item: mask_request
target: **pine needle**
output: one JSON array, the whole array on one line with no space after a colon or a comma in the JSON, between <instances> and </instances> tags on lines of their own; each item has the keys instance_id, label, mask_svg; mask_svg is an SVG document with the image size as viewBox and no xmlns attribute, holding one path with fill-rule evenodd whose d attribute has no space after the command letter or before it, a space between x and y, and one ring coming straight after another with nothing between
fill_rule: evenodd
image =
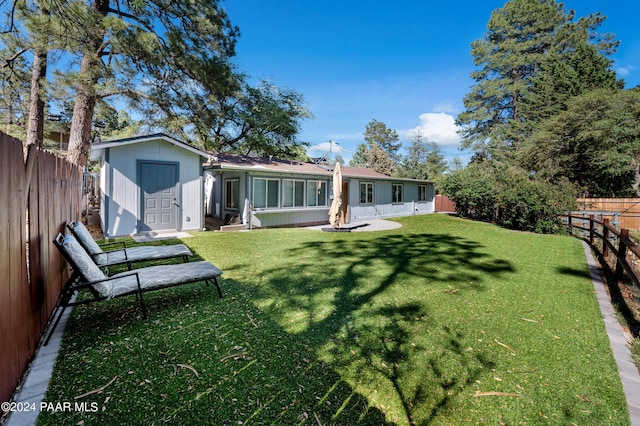
<instances>
[{"instance_id":1,"label":"pine needle","mask_svg":"<svg viewBox=\"0 0 640 426\"><path fill-rule=\"evenodd\" d=\"M88 392L84 393L73 398L76 400L81 399L87 396L94 394L100 393L114 382L118 377L119 376L115 376L114 378L105 385Z\"/></svg>"},{"instance_id":2,"label":"pine needle","mask_svg":"<svg viewBox=\"0 0 640 426\"><path fill-rule=\"evenodd\" d=\"M195 368L189 365L183 364L175 364L180 367L189 369L190 370L199 378L199 374L198 373L195 369Z\"/></svg>"},{"instance_id":3,"label":"pine needle","mask_svg":"<svg viewBox=\"0 0 640 426\"><path fill-rule=\"evenodd\" d=\"M494 342L503 347L507 349L513 353L515 356L516 352L514 349L507 345L498 341L496 340L498 339L494 339Z\"/></svg>"},{"instance_id":4,"label":"pine needle","mask_svg":"<svg viewBox=\"0 0 640 426\"><path fill-rule=\"evenodd\" d=\"M223 357L220 361L223 362L227 360L232 358L236 360L240 358L244 358L247 354L247 353L245 350L244 352L240 352L228 355Z\"/></svg>"},{"instance_id":5,"label":"pine needle","mask_svg":"<svg viewBox=\"0 0 640 426\"><path fill-rule=\"evenodd\" d=\"M246 313L247 316L255 328L258 328L258 326L253 319L249 314L250 313Z\"/></svg>"},{"instance_id":6,"label":"pine needle","mask_svg":"<svg viewBox=\"0 0 640 426\"><path fill-rule=\"evenodd\" d=\"M523 395L513 393L499 392L494 392L496 391L490 392L481 392L477 391L473 396L473 397L492 396L514 397L520 397Z\"/></svg>"}]
</instances>

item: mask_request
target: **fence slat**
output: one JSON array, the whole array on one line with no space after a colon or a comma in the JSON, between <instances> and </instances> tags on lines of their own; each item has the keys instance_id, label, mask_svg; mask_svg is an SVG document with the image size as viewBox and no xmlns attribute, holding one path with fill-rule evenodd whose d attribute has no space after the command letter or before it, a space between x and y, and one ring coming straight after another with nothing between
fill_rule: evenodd
<instances>
[{"instance_id":1,"label":"fence slat","mask_svg":"<svg viewBox=\"0 0 640 426\"><path fill-rule=\"evenodd\" d=\"M616 226L620 229L631 229L635 230L640 229L640 198L581 198L577 200L580 211L581 210L595 213L601 221L605 217L613 221L617 220Z\"/></svg>"}]
</instances>

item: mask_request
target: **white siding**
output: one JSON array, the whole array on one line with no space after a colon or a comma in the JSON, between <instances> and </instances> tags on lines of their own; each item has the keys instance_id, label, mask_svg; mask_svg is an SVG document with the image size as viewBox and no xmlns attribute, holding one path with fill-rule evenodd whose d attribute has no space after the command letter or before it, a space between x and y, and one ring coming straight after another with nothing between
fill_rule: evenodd
<instances>
[{"instance_id":1,"label":"white siding","mask_svg":"<svg viewBox=\"0 0 640 426\"><path fill-rule=\"evenodd\" d=\"M304 210L296 210L288 211L284 210L274 211L271 212L267 210L260 212L256 212L255 215L260 222L260 227L265 227L305 225L320 223L328 223L329 216L328 215L329 207L325 208L307 208Z\"/></svg>"},{"instance_id":2,"label":"white siding","mask_svg":"<svg viewBox=\"0 0 640 426\"><path fill-rule=\"evenodd\" d=\"M378 218L387 218L412 215L415 214L425 214L434 212L434 188L432 184L428 184L427 189L427 201L418 201L418 183L413 182L402 181L398 182L361 179L363 180L354 179L350 181L349 189L350 193L349 202L349 215L350 221L360 221ZM374 204L360 204L360 182L374 182ZM392 185L400 182L403 186L403 202L399 203L392 203Z\"/></svg>"},{"instance_id":3,"label":"white siding","mask_svg":"<svg viewBox=\"0 0 640 426\"><path fill-rule=\"evenodd\" d=\"M348 211L347 223L378 218L387 218L419 214L434 213L434 188L432 183L425 182L366 179L359 179L350 177L345 179L349 186L347 203ZM327 196L332 193L332 180L326 176L300 175L290 175L278 173L264 173L225 171L215 175L216 180L212 196L216 204L222 205L220 217L224 218L226 214L238 214L243 217L244 198L253 199L253 178L262 178L277 179L282 186L282 179L315 180L321 180L327 182ZM267 227L321 223L329 223L328 211L332 200L328 197L326 206L320 207L257 209L254 213L260 223L253 226ZM223 180L239 178L240 188L240 199L239 210L224 210ZM360 182L372 182L374 186L374 204L360 204ZM392 203L392 188L394 183L401 183L403 187L403 203ZM418 201L419 194L418 185L427 185L427 201Z\"/></svg>"}]
</instances>

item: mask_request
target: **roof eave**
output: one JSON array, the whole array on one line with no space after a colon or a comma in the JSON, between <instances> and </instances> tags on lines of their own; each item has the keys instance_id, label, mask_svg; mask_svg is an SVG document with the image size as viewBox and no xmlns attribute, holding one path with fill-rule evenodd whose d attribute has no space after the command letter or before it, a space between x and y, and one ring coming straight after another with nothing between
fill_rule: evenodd
<instances>
[{"instance_id":1,"label":"roof eave","mask_svg":"<svg viewBox=\"0 0 640 426\"><path fill-rule=\"evenodd\" d=\"M204 165L205 170L233 171L244 172L253 172L279 174L316 175L331 178L334 173L331 171L320 172L288 170L276 170L267 168L239 166L223 164ZM384 180L400 182L408 182L419 183L432 184L435 182L428 180L422 180L407 178L402 178L387 176L373 176L344 173L341 175L345 178L358 179Z\"/></svg>"}]
</instances>

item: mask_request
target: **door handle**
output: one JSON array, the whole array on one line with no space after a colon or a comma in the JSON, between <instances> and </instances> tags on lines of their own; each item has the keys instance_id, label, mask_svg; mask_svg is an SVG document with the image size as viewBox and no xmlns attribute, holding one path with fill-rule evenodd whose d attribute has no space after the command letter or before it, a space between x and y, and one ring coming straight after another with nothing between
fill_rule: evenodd
<instances>
[{"instance_id":1,"label":"door handle","mask_svg":"<svg viewBox=\"0 0 640 426\"><path fill-rule=\"evenodd\" d=\"M172 204L178 207L179 209L180 207L180 206L177 202L175 197L173 197L172 200Z\"/></svg>"}]
</instances>

